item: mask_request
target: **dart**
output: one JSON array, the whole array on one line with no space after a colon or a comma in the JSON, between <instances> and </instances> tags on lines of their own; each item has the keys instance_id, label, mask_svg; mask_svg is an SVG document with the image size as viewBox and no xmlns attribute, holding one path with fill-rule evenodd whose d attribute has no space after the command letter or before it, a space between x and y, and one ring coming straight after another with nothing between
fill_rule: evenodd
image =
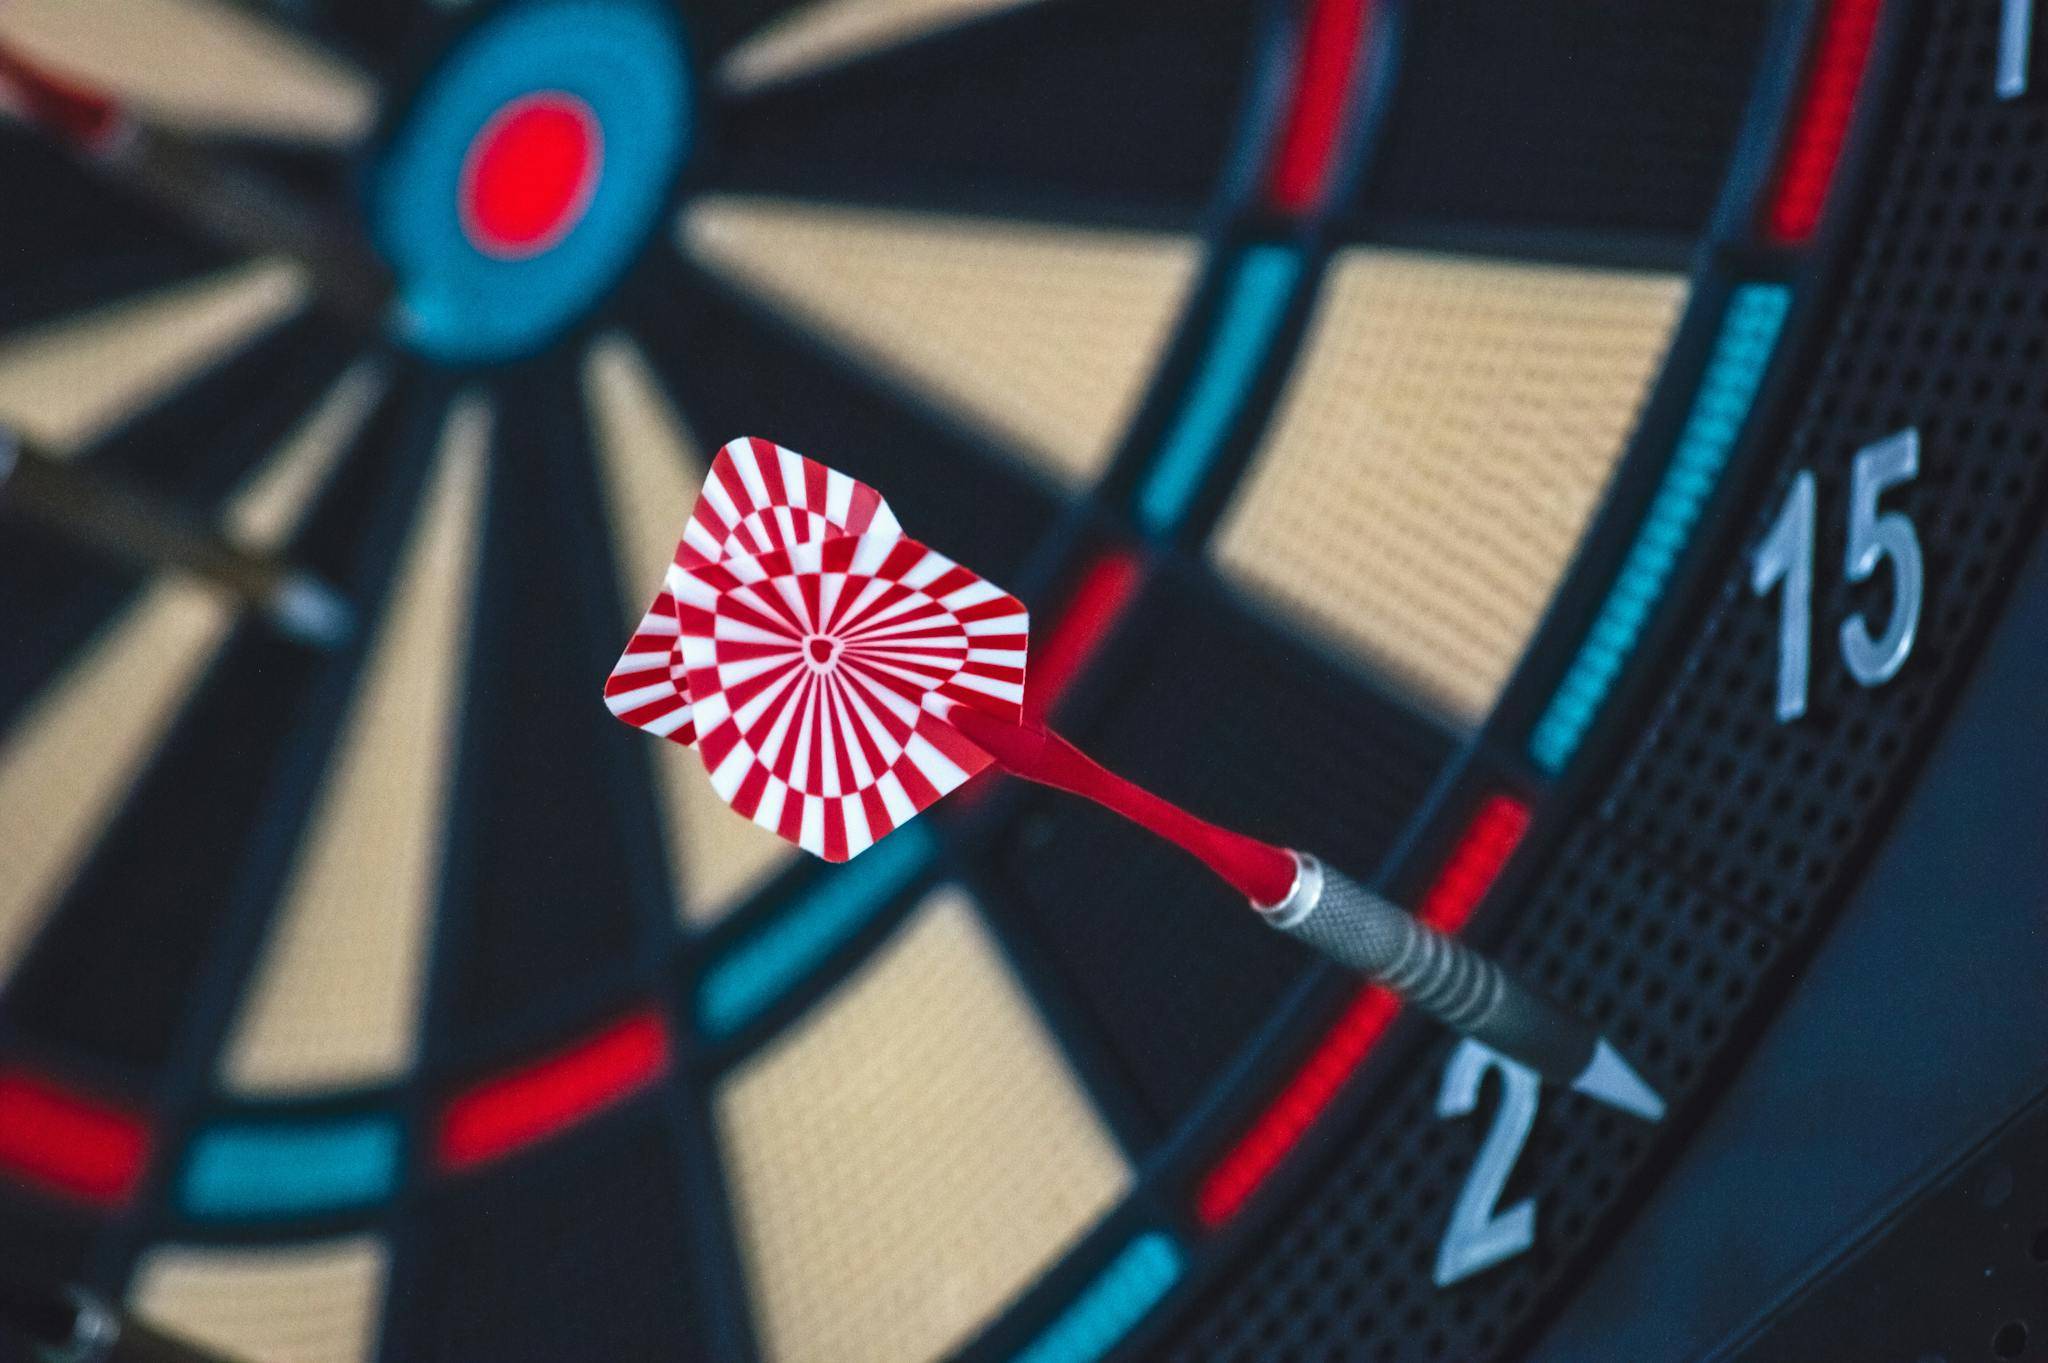
<instances>
[{"instance_id":1,"label":"dart","mask_svg":"<svg viewBox=\"0 0 2048 1363\"><path fill-rule=\"evenodd\" d=\"M389 271L365 242L335 227L271 183L214 153L203 142L149 119L108 93L92 89L52 72L8 44L0 43L0 102L57 140L96 171L158 202L231 249L286 256L305 270L314 293L339 313L362 322L381 323L391 304L394 286Z\"/></svg>"},{"instance_id":2,"label":"dart","mask_svg":"<svg viewBox=\"0 0 2048 1363\"><path fill-rule=\"evenodd\" d=\"M352 609L329 584L275 556L245 547L150 494L106 476L87 472L35 449L0 426L0 512L39 523L101 553L154 568L176 569L208 582L262 612L279 631L299 641L321 647L336 647L352 633Z\"/></svg>"},{"instance_id":3,"label":"dart","mask_svg":"<svg viewBox=\"0 0 2048 1363\"><path fill-rule=\"evenodd\" d=\"M1662 1117L1663 1101L1598 1031L1518 984L1494 961L1439 932L1316 857L1217 826L1102 767L1025 710L1028 611L1014 596L906 535L877 492L766 440L732 441L717 456L660 591L605 685L607 704L621 720L697 749L714 788L737 812L831 862L848 860L992 764L1017 777L1089 799L1188 852L1245 898L1270 926L1385 985L1456 1031L1557 1082L1651 1121Z\"/></svg>"},{"instance_id":4,"label":"dart","mask_svg":"<svg viewBox=\"0 0 2048 1363\"><path fill-rule=\"evenodd\" d=\"M230 1363L225 1356L209 1352L130 1319L100 1295L77 1287L51 1288L0 1280L0 1338L17 1341L37 1363Z\"/></svg>"}]
</instances>

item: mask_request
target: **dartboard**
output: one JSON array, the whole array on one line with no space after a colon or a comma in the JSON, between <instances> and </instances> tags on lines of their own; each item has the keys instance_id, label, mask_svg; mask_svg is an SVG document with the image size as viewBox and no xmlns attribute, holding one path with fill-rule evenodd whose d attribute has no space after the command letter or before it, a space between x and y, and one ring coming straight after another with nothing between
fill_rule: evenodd
<instances>
[{"instance_id":1,"label":"dartboard","mask_svg":"<svg viewBox=\"0 0 2048 1363\"><path fill-rule=\"evenodd\" d=\"M145 1327L249 1363L601 1359L789 1363L2039 1357L2048 1346L2047 992L2048 568L2034 547L2048 490L2048 82L2023 0L12 0L0 15L0 1280L79 1289ZM1114 769L1213 820L1321 856L1611 1037L1669 1104L1659 1121L1556 1088L1270 928L1182 854L1096 807L984 770L849 858L810 856L708 779L701 755L616 722L604 694L721 448L741 436L800 452L877 491L924 551L1014 593L1031 618L1028 704ZM771 580L827 553L824 518L748 569ZM718 656L654 683L722 698Z\"/></svg>"}]
</instances>

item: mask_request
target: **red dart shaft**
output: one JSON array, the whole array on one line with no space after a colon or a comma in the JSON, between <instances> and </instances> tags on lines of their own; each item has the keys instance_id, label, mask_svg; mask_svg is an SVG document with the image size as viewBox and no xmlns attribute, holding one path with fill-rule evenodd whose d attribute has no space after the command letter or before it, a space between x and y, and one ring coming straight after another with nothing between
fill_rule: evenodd
<instances>
[{"instance_id":1,"label":"red dart shaft","mask_svg":"<svg viewBox=\"0 0 2048 1363\"><path fill-rule=\"evenodd\" d=\"M1188 851L1256 905L1274 905L1286 898L1294 884L1298 865L1292 852L1207 822L1099 765L1057 734L1040 726L1014 723L965 706L950 707L946 720L1003 768L1016 776L1088 798Z\"/></svg>"},{"instance_id":2,"label":"red dart shaft","mask_svg":"<svg viewBox=\"0 0 2048 1363\"><path fill-rule=\"evenodd\" d=\"M1190 852L1251 900L1272 925L1337 962L1377 980L1457 1031L1550 1078L1652 1122L1661 1118L1665 1104L1592 1025L1546 1001L1508 976L1496 962L1424 925L1390 902L1318 861L1210 824L1097 765L1054 732L951 704L942 715L960 733L1014 775L1091 799Z\"/></svg>"},{"instance_id":3,"label":"red dart shaft","mask_svg":"<svg viewBox=\"0 0 2048 1363\"><path fill-rule=\"evenodd\" d=\"M321 213L213 153L204 143L144 119L117 99L54 74L6 44L0 42L0 97L12 102L38 126L61 138L97 170L158 201L233 249L287 255L305 268L317 293L344 314L376 325L385 319L394 286L387 267L358 235L327 222Z\"/></svg>"},{"instance_id":4,"label":"red dart shaft","mask_svg":"<svg viewBox=\"0 0 2048 1363\"><path fill-rule=\"evenodd\" d=\"M57 131L95 155L104 148L123 123L122 109L114 100L50 73L11 49L0 45L0 91L11 97L31 120Z\"/></svg>"}]
</instances>

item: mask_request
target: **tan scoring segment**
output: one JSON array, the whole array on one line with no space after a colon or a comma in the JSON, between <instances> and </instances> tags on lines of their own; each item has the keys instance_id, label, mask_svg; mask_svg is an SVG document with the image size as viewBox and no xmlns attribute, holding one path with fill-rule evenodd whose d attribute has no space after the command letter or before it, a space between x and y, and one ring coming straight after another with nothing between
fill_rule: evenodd
<instances>
[{"instance_id":1,"label":"tan scoring segment","mask_svg":"<svg viewBox=\"0 0 2048 1363\"><path fill-rule=\"evenodd\" d=\"M438 886L444 795L450 775L489 427L489 410L476 398L459 401L447 421L436 464L341 735L272 930L272 936L222 1059L225 1081L241 1091L276 1092L373 1083L397 1077L412 1061L428 924Z\"/></svg>"},{"instance_id":2,"label":"tan scoring segment","mask_svg":"<svg viewBox=\"0 0 2048 1363\"><path fill-rule=\"evenodd\" d=\"M304 285L296 269L278 262L258 262L217 276L20 333L0 348L0 420L36 441L49 454L64 455L301 304Z\"/></svg>"},{"instance_id":3,"label":"tan scoring segment","mask_svg":"<svg viewBox=\"0 0 2048 1363\"><path fill-rule=\"evenodd\" d=\"M387 1253L379 1240L361 1237L318 1244L264 1247L259 1249L164 1246L148 1252L139 1264L129 1303L137 1317L192 1342L253 1363L366 1363L375 1356L380 1324L379 1306L387 1271Z\"/></svg>"},{"instance_id":4,"label":"tan scoring segment","mask_svg":"<svg viewBox=\"0 0 2048 1363\"><path fill-rule=\"evenodd\" d=\"M1131 1175L966 896L945 888L924 902L898 936L802 1023L725 1083L716 1103L766 1358L777 1363L918 1363L950 1353L1027 1285L1121 1195Z\"/></svg>"},{"instance_id":5,"label":"tan scoring segment","mask_svg":"<svg viewBox=\"0 0 2048 1363\"><path fill-rule=\"evenodd\" d=\"M684 242L697 260L751 288L896 380L979 427L1055 477L1075 484L1099 476L1133 412L1193 278L1199 250L1192 239L1176 235L1038 227L941 216L791 205L756 199L713 197L698 201L685 217Z\"/></svg>"},{"instance_id":6,"label":"tan scoring segment","mask_svg":"<svg viewBox=\"0 0 2048 1363\"><path fill-rule=\"evenodd\" d=\"M661 394L642 353L626 338L614 335L600 339L588 354L584 374L616 537L615 550L622 594L621 635L639 620L662 580L705 473L702 449ZM796 855L790 844L747 820L736 818L711 786L698 756L678 745L661 742L651 750L679 915L685 923L701 927L716 922Z\"/></svg>"},{"instance_id":7,"label":"tan scoring segment","mask_svg":"<svg viewBox=\"0 0 2048 1363\"><path fill-rule=\"evenodd\" d=\"M317 50L290 39L279 26L221 0L10 0L0 8L0 38L18 44L62 74L115 92L157 118L197 128L344 142L366 131L376 111L375 86L369 79Z\"/></svg>"},{"instance_id":8,"label":"tan scoring segment","mask_svg":"<svg viewBox=\"0 0 2048 1363\"><path fill-rule=\"evenodd\" d=\"M176 577L157 580L97 638L88 650L53 680L0 742L0 980L4 980L151 756L180 705L233 623L234 608L208 587ZM348 437L361 425L383 383L377 371L365 364L350 372L299 429L229 501L223 523L254 546L274 546L288 534L333 469Z\"/></svg>"},{"instance_id":9,"label":"tan scoring segment","mask_svg":"<svg viewBox=\"0 0 2048 1363\"><path fill-rule=\"evenodd\" d=\"M732 51L719 65L719 79L731 90L746 90L797 76L1024 3L1029 0L818 0L767 26Z\"/></svg>"},{"instance_id":10,"label":"tan scoring segment","mask_svg":"<svg viewBox=\"0 0 2048 1363\"><path fill-rule=\"evenodd\" d=\"M1483 262L1360 248L1342 253L1331 269L1296 368L1262 450L1218 530L1213 552L1222 569L1388 674L1450 720L1473 724L1488 710L1528 640L1627 441L1688 293L1681 278L1537 265Z\"/></svg>"}]
</instances>

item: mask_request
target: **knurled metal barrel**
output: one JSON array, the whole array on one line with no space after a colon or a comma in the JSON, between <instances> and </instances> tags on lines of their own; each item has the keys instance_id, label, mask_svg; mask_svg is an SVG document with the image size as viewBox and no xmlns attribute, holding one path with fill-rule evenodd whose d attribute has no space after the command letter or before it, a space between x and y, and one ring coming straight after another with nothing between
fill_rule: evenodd
<instances>
[{"instance_id":1,"label":"knurled metal barrel","mask_svg":"<svg viewBox=\"0 0 2048 1363\"><path fill-rule=\"evenodd\" d=\"M1422 923L1408 912L1307 854L1296 852L1298 875L1292 894L1275 906L1256 906L1268 923L1337 962L1370 977L1459 1032L1561 1084L1571 1085L1585 1072L1601 1041L1598 1033L1586 1023L1522 987L1486 956Z\"/></svg>"}]
</instances>

